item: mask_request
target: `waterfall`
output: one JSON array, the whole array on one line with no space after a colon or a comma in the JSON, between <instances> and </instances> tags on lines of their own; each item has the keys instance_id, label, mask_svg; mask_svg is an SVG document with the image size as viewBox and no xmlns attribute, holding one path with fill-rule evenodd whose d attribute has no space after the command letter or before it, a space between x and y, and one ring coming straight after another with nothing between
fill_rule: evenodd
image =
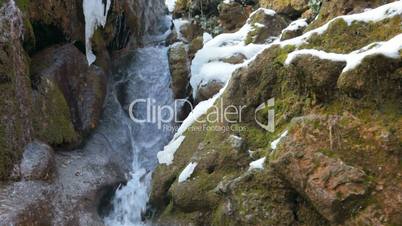
<instances>
[{"instance_id":1,"label":"waterfall","mask_svg":"<svg viewBox=\"0 0 402 226\"><path fill-rule=\"evenodd\" d=\"M111 226L129 226L148 225L143 220L143 214L145 213L150 191L151 175L157 164L157 154L171 139L175 131L166 129L167 127L172 128L172 122L167 120L160 124L160 118L152 119L156 116L166 119L172 113L168 111L155 112L150 110L162 107L175 110L173 93L170 87L170 73L168 59L168 47L163 46L163 41L167 37L171 21L168 16L162 16L154 29L148 28L156 19L146 20L145 28L147 32L144 38L144 43L154 43L144 47L133 50L116 65L113 82L111 99L112 107L120 107L122 114L113 120L118 120L117 124L124 127L129 138L129 147L132 153L132 159L131 170L128 183L117 190L112 201L113 208L110 214L104 218L105 224ZM143 2L146 7L152 7L152 1ZM130 113L139 121L135 121L129 117ZM120 139L118 134L114 134L112 139ZM144 13L154 9L144 9ZM140 104L131 105L138 100ZM112 133L109 128L108 134Z\"/></svg>"},{"instance_id":2,"label":"waterfall","mask_svg":"<svg viewBox=\"0 0 402 226\"><path fill-rule=\"evenodd\" d=\"M142 215L146 208L150 187L151 175L157 163L156 155L170 140L174 131L170 131L158 126L158 123L148 122L135 123L131 121L129 127L131 138L131 145L133 156L131 177L126 186L122 187L116 191L115 196L112 203L114 208L111 214L105 218L105 224L112 226L125 225L123 226L146 225L142 221ZM139 49L134 51L130 57L133 61L125 68L120 68L119 77L122 77L124 82L124 100L119 100L125 107L130 101L139 100L146 100L154 106L158 107L167 106L174 108L174 103L173 94L170 87L170 77L169 66L167 56L167 47L161 46L152 46ZM138 119L145 120L149 117L149 108L144 104L140 104L134 108L133 112ZM122 84L120 80L118 84Z\"/></svg>"}]
</instances>

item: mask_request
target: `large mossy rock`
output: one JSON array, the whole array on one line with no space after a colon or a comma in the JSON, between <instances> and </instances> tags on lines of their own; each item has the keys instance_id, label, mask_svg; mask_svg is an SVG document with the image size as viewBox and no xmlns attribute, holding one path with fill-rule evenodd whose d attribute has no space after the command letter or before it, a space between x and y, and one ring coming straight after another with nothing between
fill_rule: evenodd
<instances>
[{"instance_id":1,"label":"large mossy rock","mask_svg":"<svg viewBox=\"0 0 402 226\"><path fill-rule=\"evenodd\" d=\"M94 65L88 66L85 60L85 56L73 45L68 44L61 46L53 46L42 51L32 57L32 69L31 74L35 89L39 92L36 99L38 108L38 113L39 117L44 117L43 120L38 120L37 130L40 138L53 144L67 143L72 141L80 135L87 135L92 129L96 127L102 112L104 99L106 94L106 76L102 69Z\"/></svg>"}]
</instances>

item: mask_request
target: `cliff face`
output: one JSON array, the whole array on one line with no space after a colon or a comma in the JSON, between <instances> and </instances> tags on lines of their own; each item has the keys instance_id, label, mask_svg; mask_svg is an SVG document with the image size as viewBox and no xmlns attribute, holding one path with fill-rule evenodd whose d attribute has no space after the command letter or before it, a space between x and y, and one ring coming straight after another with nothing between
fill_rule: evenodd
<instances>
[{"instance_id":1,"label":"cliff face","mask_svg":"<svg viewBox=\"0 0 402 226\"><path fill-rule=\"evenodd\" d=\"M222 110L229 106L244 106L241 120L235 117L223 121L217 120L213 114L204 115L181 135L184 140L175 153L172 164L159 166L153 175L153 189L151 195L151 203L157 211L156 223L162 225L310 225L399 225L401 221L402 188L401 161L402 121L401 56L401 1L389 4L396 8L383 11L379 8L368 14L351 15L362 11L366 7L374 8L386 3L375 1L323 1L316 20L308 25L298 27L299 31L293 34L296 38L286 38L268 45L257 57L235 71L222 95L217 100L213 108ZM295 19L309 10L311 6L297 7L301 1L260 1L260 5L269 6L279 11L284 20ZM274 111L275 119L275 132L268 132L259 125L267 125L269 116ZM225 36L219 36L203 46L209 48ZM275 104L260 105L275 97ZM264 27L260 22L259 29L271 31L270 26ZM188 167L195 165L191 174L185 173ZM380 12L381 18L374 19L375 12ZM189 176L187 180L179 180L185 174ZM350 13L349 17L333 18ZM384 45L389 45L386 52L382 52ZM231 40L224 42L227 47L231 45ZM214 63L225 59L212 59ZM226 130L218 130L213 128L231 128ZM207 114L215 110L210 108ZM180 4L178 10L183 10ZM322 27L328 21L332 22Z\"/></svg>"}]
</instances>

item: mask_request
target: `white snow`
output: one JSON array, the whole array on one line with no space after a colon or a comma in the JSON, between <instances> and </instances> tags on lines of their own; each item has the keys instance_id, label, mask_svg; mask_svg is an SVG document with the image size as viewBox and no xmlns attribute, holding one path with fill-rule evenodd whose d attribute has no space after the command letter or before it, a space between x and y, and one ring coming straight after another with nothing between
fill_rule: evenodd
<instances>
[{"instance_id":1,"label":"white snow","mask_svg":"<svg viewBox=\"0 0 402 226\"><path fill-rule=\"evenodd\" d=\"M321 59L324 59L334 61L342 61L346 62L346 65L342 72L346 72L355 68L361 64L362 60L368 56L373 55L381 55L385 56L389 58L399 58L399 52L402 48L402 33L393 38L388 41L372 43L359 50L354 51L348 54L344 54L328 53L323 51L312 49L304 49L295 51L289 54L284 64L289 64L296 58L301 55L310 55L318 57Z\"/></svg>"},{"instance_id":2,"label":"white snow","mask_svg":"<svg viewBox=\"0 0 402 226\"><path fill-rule=\"evenodd\" d=\"M306 20L307 19L300 19L296 20L289 24L289 26L282 31L282 33L286 31L292 31L299 30L299 29L307 26L308 24Z\"/></svg>"},{"instance_id":3,"label":"white snow","mask_svg":"<svg viewBox=\"0 0 402 226\"><path fill-rule=\"evenodd\" d=\"M310 31L298 37L278 43L282 46L291 45L299 46L305 43L314 33L319 35L325 32L328 28L330 24L334 21L338 19L342 19L349 25L356 21L363 22L376 22L402 14L402 1L395 1L397 2L390 3L382 6L375 9L356 14L340 16L333 19L324 25L320 27Z\"/></svg>"},{"instance_id":4,"label":"white snow","mask_svg":"<svg viewBox=\"0 0 402 226\"><path fill-rule=\"evenodd\" d=\"M287 130L281 134L280 137L272 142L271 143L271 147L274 151L277 147L277 146L282 139L287 136L288 132Z\"/></svg>"},{"instance_id":5,"label":"white snow","mask_svg":"<svg viewBox=\"0 0 402 226\"><path fill-rule=\"evenodd\" d=\"M175 139L172 140L169 144L164 147L164 150L157 153L157 157L160 164L164 164L169 165L173 163L174 155L177 150L185 139L185 136L180 136Z\"/></svg>"},{"instance_id":6,"label":"white snow","mask_svg":"<svg viewBox=\"0 0 402 226\"><path fill-rule=\"evenodd\" d=\"M192 162L188 164L180 174L178 179L178 183L182 183L186 181L186 180L190 178L196 167L198 163L194 162Z\"/></svg>"},{"instance_id":7,"label":"white snow","mask_svg":"<svg viewBox=\"0 0 402 226\"><path fill-rule=\"evenodd\" d=\"M102 0L83 0L83 11L85 19L85 37L86 55L89 66L96 60L96 57L92 51L91 39L96 29L100 26L104 27L106 23L107 17L108 12L111 4L111 0L107 0L105 6Z\"/></svg>"},{"instance_id":8,"label":"white snow","mask_svg":"<svg viewBox=\"0 0 402 226\"><path fill-rule=\"evenodd\" d=\"M264 169L264 164L266 160L266 157L264 157L262 158L257 160L250 163L249 165L249 167L250 165L249 170L257 169L261 170Z\"/></svg>"},{"instance_id":9,"label":"white snow","mask_svg":"<svg viewBox=\"0 0 402 226\"><path fill-rule=\"evenodd\" d=\"M274 10L264 8L260 8L256 10L250 14L249 18L250 18L256 14L257 13L261 11L262 11L267 15L273 16L277 14L276 13ZM249 21L248 22L249 24Z\"/></svg>"},{"instance_id":10,"label":"white snow","mask_svg":"<svg viewBox=\"0 0 402 226\"><path fill-rule=\"evenodd\" d=\"M203 43L204 45L208 42L213 39L212 35L206 32L204 32L203 35Z\"/></svg>"},{"instance_id":11,"label":"white snow","mask_svg":"<svg viewBox=\"0 0 402 226\"><path fill-rule=\"evenodd\" d=\"M165 0L165 3L168 8L169 12L173 12L174 9L176 4L176 0Z\"/></svg>"},{"instance_id":12,"label":"white snow","mask_svg":"<svg viewBox=\"0 0 402 226\"><path fill-rule=\"evenodd\" d=\"M268 45L262 44L252 44L246 45L244 41L248 34L253 28L249 19L245 25L238 31L234 33L225 33L217 36L211 40L205 43L204 47L196 53L195 57L192 62L191 69L192 75L190 81L190 83L193 89L193 95L195 98L199 87L207 83L212 80L218 81L225 83L229 80L233 72L238 68L245 64L231 64L220 61L223 59L228 58L236 54L243 54L249 60L258 54L263 49ZM275 15L275 11L260 8L256 11L262 11L269 15ZM254 11L250 16L255 15Z\"/></svg>"}]
</instances>

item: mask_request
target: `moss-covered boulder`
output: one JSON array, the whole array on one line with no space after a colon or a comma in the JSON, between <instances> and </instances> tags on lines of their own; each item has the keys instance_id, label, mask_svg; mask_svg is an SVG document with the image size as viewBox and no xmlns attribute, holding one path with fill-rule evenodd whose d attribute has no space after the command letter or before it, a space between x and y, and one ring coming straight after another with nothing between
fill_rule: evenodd
<instances>
[{"instance_id":1,"label":"moss-covered boulder","mask_svg":"<svg viewBox=\"0 0 402 226\"><path fill-rule=\"evenodd\" d=\"M248 22L252 27L247 36L245 40L246 44L254 43L255 44L263 44L272 41L273 38L279 36L284 28L287 27L288 23L284 18L272 11L270 11L261 8L254 12L252 16L249 18Z\"/></svg>"},{"instance_id":2,"label":"moss-covered boulder","mask_svg":"<svg viewBox=\"0 0 402 226\"><path fill-rule=\"evenodd\" d=\"M352 70L342 73L337 82L337 86L341 91L354 98L369 98L374 100L375 102L380 103L384 101L390 101L395 100L401 104L402 104L401 96L402 94L402 57L398 59L394 59L388 58L382 55L373 55L365 58L362 63Z\"/></svg>"},{"instance_id":3,"label":"moss-covered boulder","mask_svg":"<svg viewBox=\"0 0 402 226\"><path fill-rule=\"evenodd\" d=\"M233 32L239 29L243 26L246 21L248 17L248 14L245 8L239 3L235 2L231 2L227 3L224 2L219 5L218 10L219 8L219 18L222 28L223 26L224 32Z\"/></svg>"},{"instance_id":4,"label":"moss-covered boulder","mask_svg":"<svg viewBox=\"0 0 402 226\"><path fill-rule=\"evenodd\" d=\"M358 50L372 43L377 42L385 41L389 40L402 32L402 28L400 25L402 21L402 15L397 15L397 16L376 22L362 22L356 21L351 23L350 25L340 18L330 23L327 30L322 34L313 34L301 48L309 48L327 51L327 52L342 53L349 53L353 51Z\"/></svg>"},{"instance_id":5,"label":"moss-covered boulder","mask_svg":"<svg viewBox=\"0 0 402 226\"><path fill-rule=\"evenodd\" d=\"M85 61L85 57L74 45L68 44L67 45L50 47L33 56L32 61L32 70L31 74L34 84L34 88L37 89L39 94L37 99L38 109L42 116L46 116L49 120L38 120L41 122L38 131L42 131L41 128L45 122L48 129L41 134L48 139L42 139L53 144L66 143L78 138L76 133L83 135L87 135L97 124L101 115L106 91L106 77L103 70L94 65L89 67ZM65 135L63 133L58 127L65 128ZM50 106L46 101L54 104ZM52 139L53 135L59 138ZM61 132L60 136L55 135Z\"/></svg>"},{"instance_id":6,"label":"moss-covered boulder","mask_svg":"<svg viewBox=\"0 0 402 226\"><path fill-rule=\"evenodd\" d=\"M338 16L363 12L366 8L374 8L395 1L393 0L386 0L382 1L376 0L339 0L337 1L323 0L319 12L318 19L313 22L309 27L308 30L322 25L332 19Z\"/></svg>"}]
</instances>

